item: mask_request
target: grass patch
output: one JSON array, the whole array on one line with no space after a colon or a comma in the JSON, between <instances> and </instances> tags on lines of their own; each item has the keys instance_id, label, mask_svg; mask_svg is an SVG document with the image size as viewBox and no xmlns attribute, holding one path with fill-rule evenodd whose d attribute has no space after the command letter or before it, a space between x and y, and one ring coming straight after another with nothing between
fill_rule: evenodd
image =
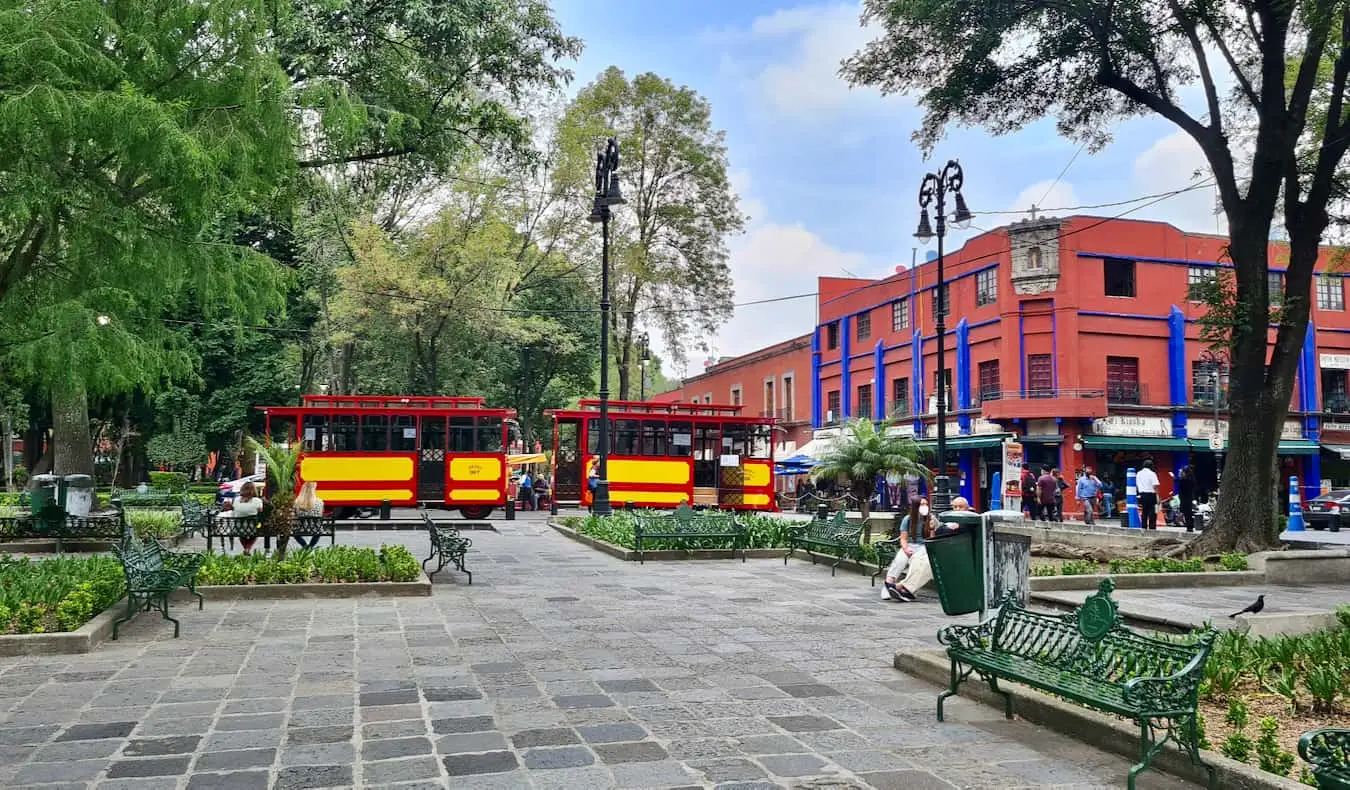
<instances>
[{"instance_id":1,"label":"grass patch","mask_svg":"<svg viewBox=\"0 0 1350 790\"><path fill-rule=\"evenodd\" d=\"M406 582L418 580L421 571L419 563L405 547L384 545L378 550L346 546L333 546L309 550L289 551L284 560L260 554L240 555L209 554L197 578L198 586L378 582Z\"/></svg>"},{"instance_id":2,"label":"grass patch","mask_svg":"<svg viewBox=\"0 0 1350 790\"><path fill-rule=\"evenodd\" d=\"M66 557L41 560L17 559L0 555L0 635L50 633L74 631L119 600L124 595L124 580L120 561L107 555L74 558Z\"/></svg>"}]
</instances>

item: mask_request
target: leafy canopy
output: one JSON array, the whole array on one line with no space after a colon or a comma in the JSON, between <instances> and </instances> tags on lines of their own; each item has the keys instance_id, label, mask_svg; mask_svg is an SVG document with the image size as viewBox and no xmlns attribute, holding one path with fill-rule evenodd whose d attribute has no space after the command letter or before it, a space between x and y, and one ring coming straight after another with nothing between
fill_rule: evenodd
<instances>
[{"instance_id":1,"label":"leafy canopy","mask_svg":"<svg viewBox=\"0 0 1350 790\"><path fill-rule=\"evenodd\" d=\"M875 492L878 478L890 473L927 479L932 475L920 460L928 453L910 436L891 432L894 423L888 420L876 425L869 420L861 418L848 423L817 466L811 470L812 481L842 479L847 481L852 492L859 501L865 514L868 509L868 502Z\"/></svg>"}]
</instances>

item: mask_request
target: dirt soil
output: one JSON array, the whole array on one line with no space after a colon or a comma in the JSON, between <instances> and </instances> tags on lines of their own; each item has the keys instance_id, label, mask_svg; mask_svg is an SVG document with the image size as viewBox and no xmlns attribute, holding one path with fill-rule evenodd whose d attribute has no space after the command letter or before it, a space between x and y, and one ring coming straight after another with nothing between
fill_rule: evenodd
<instances>
[{"instance_id":1,"label":"dirt soil","mask_svg":"<svg viewBox=\"0 0 1350 790\"><path fill-rule=\"evenodd\" d=\"M1312 713L1310 703L1301 700L1298 715L1292 714L1287 700L1281 696L1253 688L1237 691L1248 707L1248 721L1245 732L1255 745L1260 735L1260 720L1270 715L1279 722L1278 740L1282 748L1298 757L1297 744L1302 733L1327 727L1350 728L1350 712L1343 704L1331 713ZM1218 752L1222 744L1234 730L1225 720L1228 710L1228 701L1216 699L1200 700L1200 711L1205 717L1207 738L1213 751ZM1304 763L1297 758L1290 777L1296 780ZM1250 759L1251 764L1257 765L1255 754Z\"/></svg>"}]
</instances>

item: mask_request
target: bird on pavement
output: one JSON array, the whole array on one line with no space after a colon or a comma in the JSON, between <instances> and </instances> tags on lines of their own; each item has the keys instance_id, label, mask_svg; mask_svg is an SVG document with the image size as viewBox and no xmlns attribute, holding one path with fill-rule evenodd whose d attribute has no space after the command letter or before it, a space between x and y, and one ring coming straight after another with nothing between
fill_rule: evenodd
<instances>
[{"instance_id":1,"label":"bird on pavement","mask_svg":"<svg viewBox=\"0 0 1350 790\"><path fill-rule=\"evenodd\" d=\"M1264 597L1262 593L1251 605L1240 611L1229 615L1230 618L1235 618L1239 615L1250 613L1253 614L1260 613L1263 609L1265 604Z\"/></svg>"}]
</instances>

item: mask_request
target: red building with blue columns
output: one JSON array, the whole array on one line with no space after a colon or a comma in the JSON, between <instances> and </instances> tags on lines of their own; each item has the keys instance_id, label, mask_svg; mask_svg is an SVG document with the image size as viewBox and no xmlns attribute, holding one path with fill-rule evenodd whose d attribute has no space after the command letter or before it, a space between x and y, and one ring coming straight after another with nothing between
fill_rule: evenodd
<instances>
[{"instance_id":1,"label":"red building with blue columns","mask_svg":"<svg viewBox=\"0 0 1350 790\"><path fill-rule=\"evenodd\" d=\"M1193 464L1203 491L1215 487L1222 451L1211 450L1211 435L1226 437L1226 371L1207 362L1198 322L1206 307L1190 300L1191 285L1232 266L1223 262L1224 237L1185 233L1165 223L1084 216L1027 220L979 235L946 256L948 469L976 508L988 507L993 473L1000 468L1002 443L1012 438L1023 444L1029 465L1059 467L1070 480L1075 469L1088 464L1123 495L1125 468L1153 459L1165 494L1171 493L1173 470ZM891 417L930 447L936 435L936 265L930 261L881 280L819 278L818 325L811 339L811 403L813 427L823 436L844 419ZM1282 478L1299 475L1305 498L1317 493L1324 480L1350 486L1350 317L1345 310L1345 275L1328 269L1333 251L1327 250L1317 268L1312 319L1280 448ZM1278 263L1271 268L1272 291L1284 272ZM1272 244L1272 262L1284 256L1279 244Z\"/></svg>"}]
</instances>

